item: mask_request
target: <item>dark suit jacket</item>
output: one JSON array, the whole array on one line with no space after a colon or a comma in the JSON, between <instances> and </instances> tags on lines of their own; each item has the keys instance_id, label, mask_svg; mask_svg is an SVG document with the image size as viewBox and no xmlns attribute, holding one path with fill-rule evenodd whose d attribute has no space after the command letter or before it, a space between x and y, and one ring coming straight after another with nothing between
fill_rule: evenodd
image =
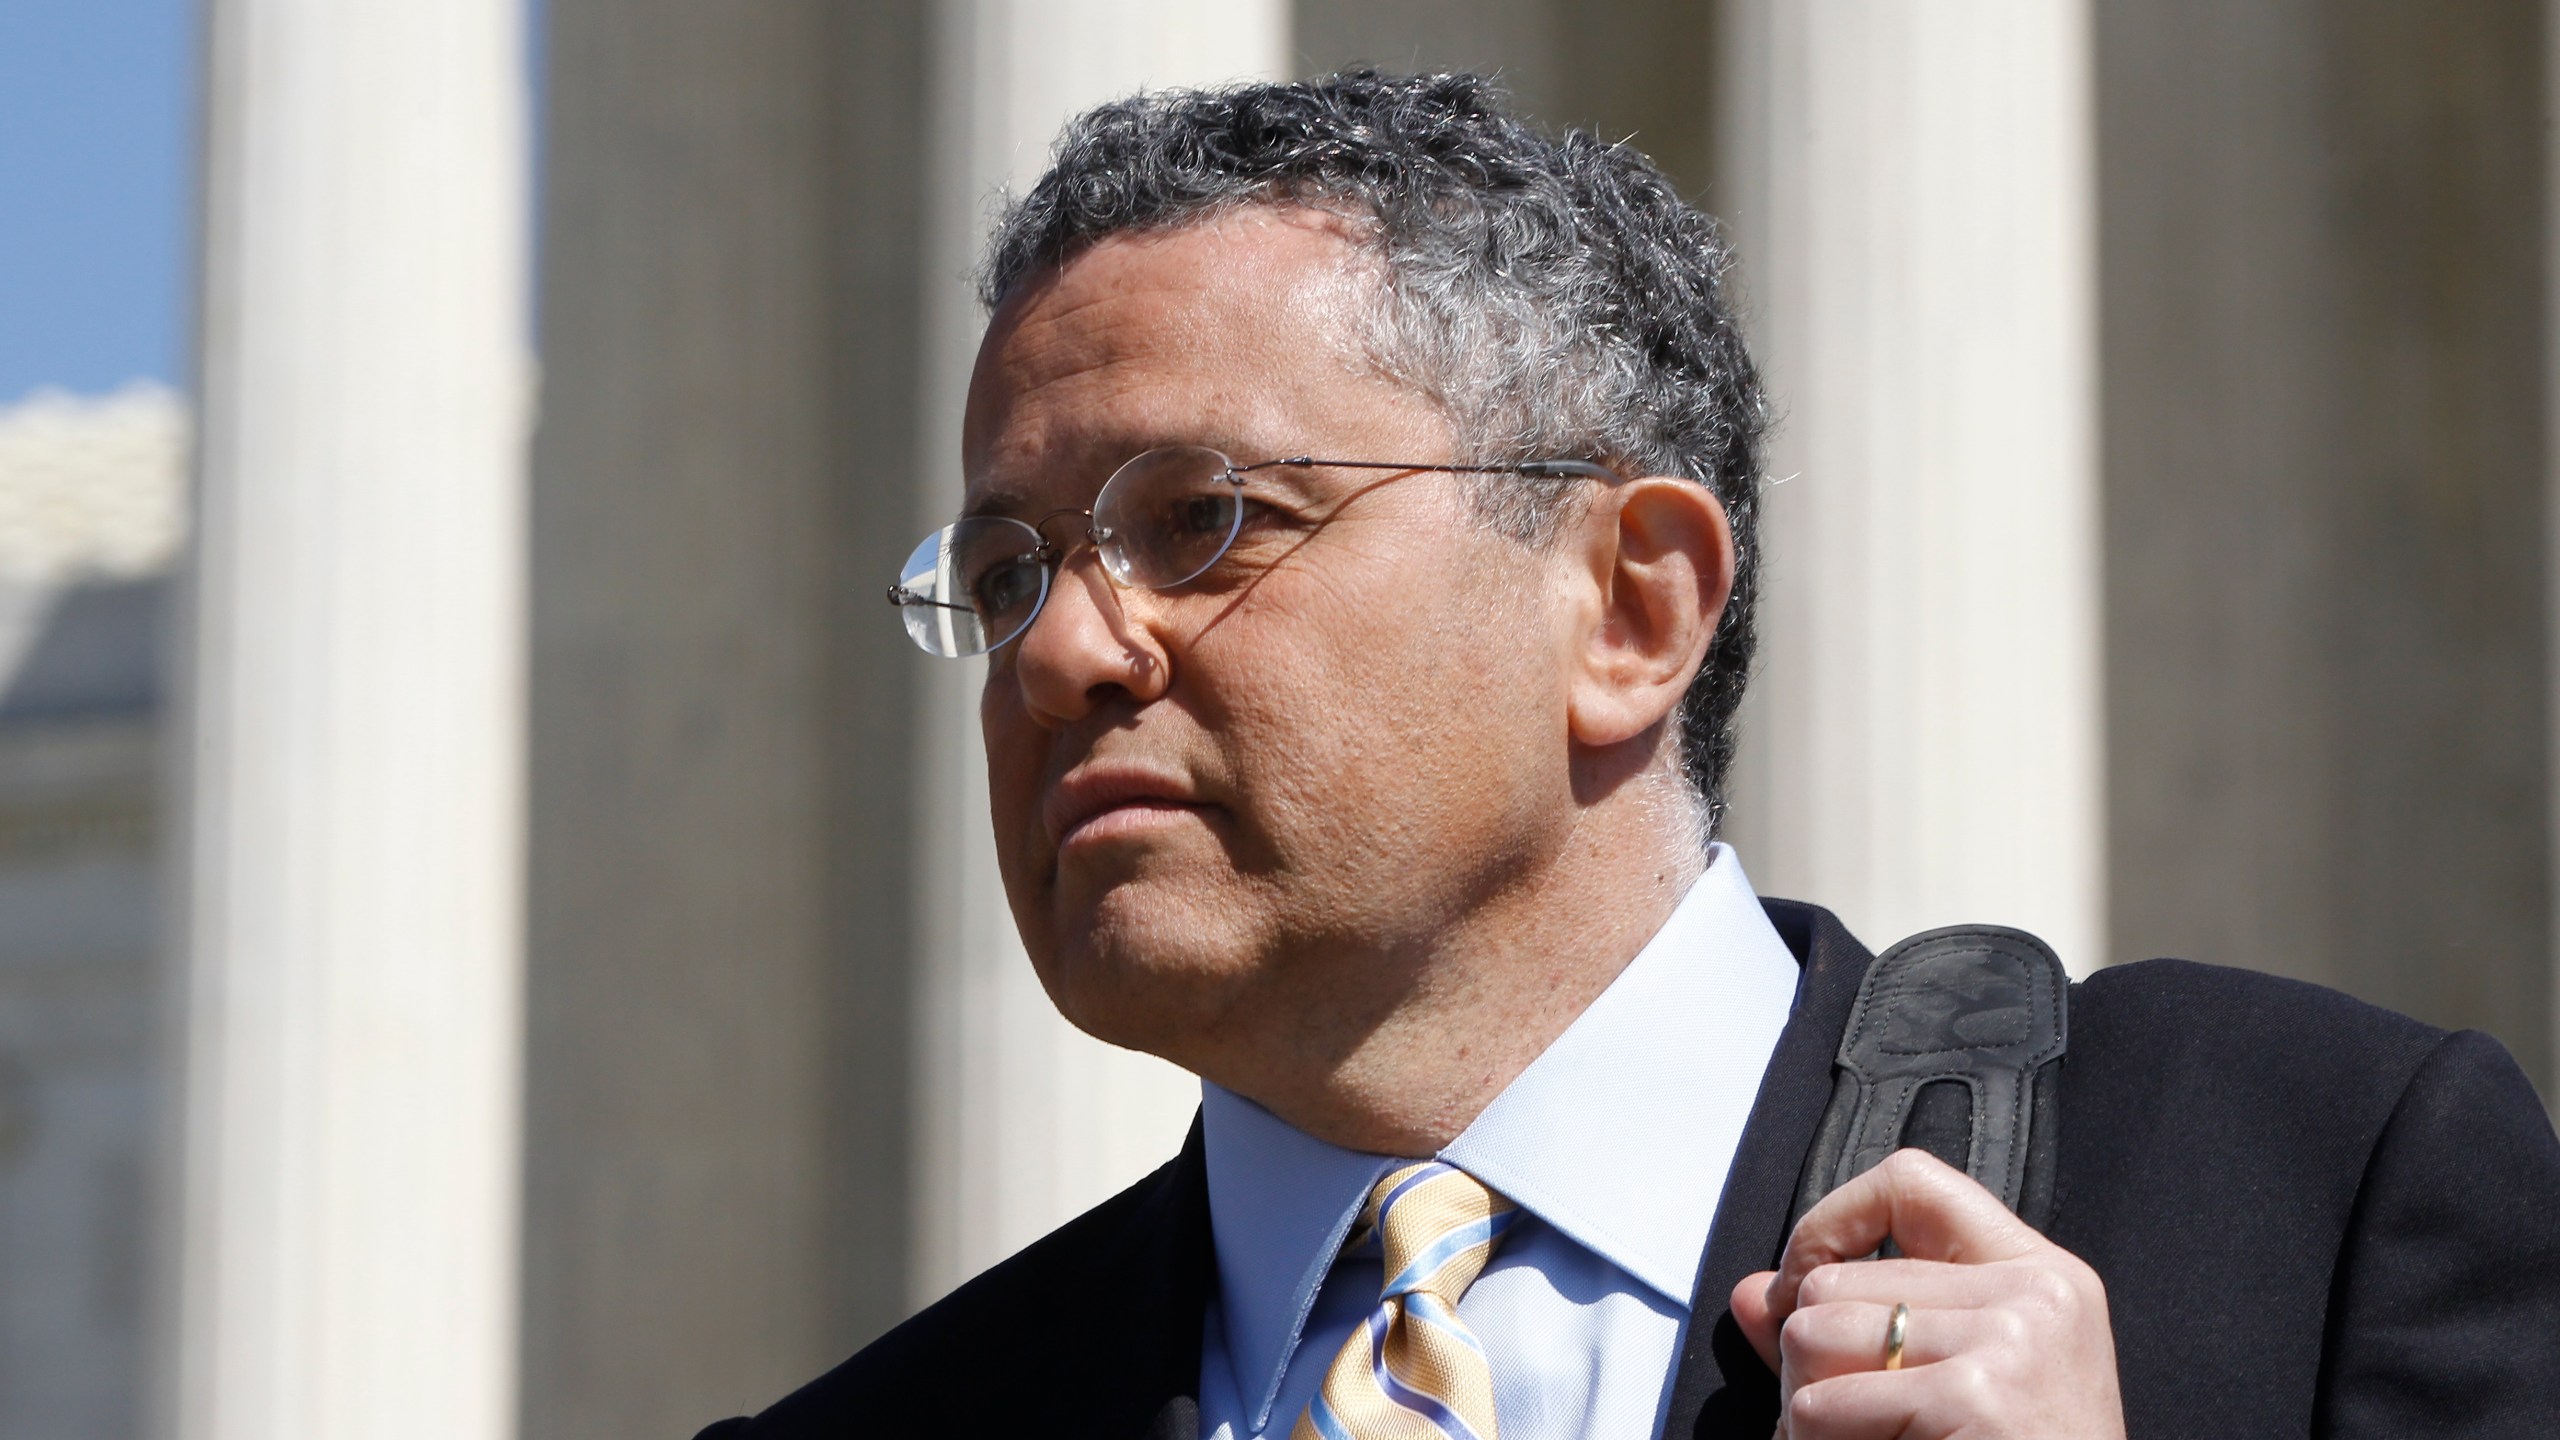
<instances>
[{"instance_id":1,"label":"dark suit jacket","mask_svg":"<svg viewBox=\"0 0 2560 1440\"><path fill-rule=\"evenodd\" d=\"M2474 1032L2450 1034L2311 985L2166 959L2108 969L2073 989L2052 1238L2090 1263L2106 1283L2132 1437L2435 1436L2560 1437L2560 1143L2526 1079L2496 1041ZM1028 1435L1192 1440L1204 1310L1215 1283L1201 1143L1197 1127L1179 1157L1149 1177L979 1277L760 1416L714 1424L700 1440L799 1440L847 1436ZM1725 1300L1743 1276L1775 1264L1793 1192L1831 1088L1832 1058L1869 956L1826 910L1766 902L1805 973L1739 1148L1702 1265L1664 1434L1764 1439L1775 1422L1776 1384L1735 1328Z\"/></svg>"}]
</instances>

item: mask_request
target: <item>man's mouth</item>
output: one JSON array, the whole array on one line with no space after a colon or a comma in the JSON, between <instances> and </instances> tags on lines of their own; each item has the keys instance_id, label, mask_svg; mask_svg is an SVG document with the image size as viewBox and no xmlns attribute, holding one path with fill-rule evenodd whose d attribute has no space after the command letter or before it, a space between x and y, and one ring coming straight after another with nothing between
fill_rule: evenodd
<instances>
[{"instance_id":1,"label":"man's mouth","mask_svg":"<svg viewBox=\"0 0 2560 1440\"><path fill-rule=\"evenodd\" d=\"M1161 772L1140 767L1090 765L1071 772L1053 788L1043 808L1043 822L1052 846L1062 850L1070 844L1085 844L1138 835L1208 808L1181 779Z\"/></svg>"}]
</instances>

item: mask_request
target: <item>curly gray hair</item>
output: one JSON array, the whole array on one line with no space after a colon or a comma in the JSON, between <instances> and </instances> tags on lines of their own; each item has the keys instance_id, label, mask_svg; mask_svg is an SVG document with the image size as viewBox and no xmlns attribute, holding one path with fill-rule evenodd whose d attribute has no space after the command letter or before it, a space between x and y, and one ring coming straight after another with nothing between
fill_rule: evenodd
<instances>
[{"instance_id":1,"label":"curly gray hair","mask_svg":"<svg viewBox=\"0 0 2560 1440\"><path fill-rule=\"evenodd\" d=\"M1465 459L1488 462L1564 457L1598 461L1630 474L1681 475L1705 483L1728 511L1739 556L1735 586L1708 657L1680 707L1680 757L1711 834L1719 819L1752 648L1759 553L1756 531L1765 404L1725 286L1732 252L1714 220L1685 201L1644 155L1579 131L1553 137L1507 113L1490 81L1466 73L1395 77L1364 69L1306 82L1144 94L1086 111L1062 132L1048 173L1000 216L980 276L980 297L991 310L1023 279L1113 234L1174 228L1249 204L1306 204L1350 218L1384 266L1385 292L1362 345L1386 373L1430 396L1448 416ZM1478 505L1491 523L1530 544L1546 539L1571 485L1506 477L1478 485Z\"/></svg>"}]
</instances>

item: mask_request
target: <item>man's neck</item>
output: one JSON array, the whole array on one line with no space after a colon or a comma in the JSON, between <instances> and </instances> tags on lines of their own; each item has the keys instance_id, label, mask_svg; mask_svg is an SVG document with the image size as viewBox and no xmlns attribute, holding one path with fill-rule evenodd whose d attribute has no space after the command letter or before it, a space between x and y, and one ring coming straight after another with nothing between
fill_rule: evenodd
<instances>
[{"instance_id":1,"label":"man's neck","mask_svg":"<svg viewBox=\"0 0 2560 1440\"><path fill-rule=\"evenodd\" d=\"M1392 967L1403 983L1395 1002L1353 1039L1300 1047L1325 1057L1319 1065L1292 1064L1296 1056L1261 1053L1262 1065L1241 1073L1207 1075L1313 1136L1355 1150L1399 1156L1427 1156L1449 1143L1599 996L1656 933L1704 869L1705 855L1687 826L1655 809L1627 815L1636 825L1598 826L1572 836L1554 865L1477 907L1410 962Z\"/></svg>"}]
</instances>

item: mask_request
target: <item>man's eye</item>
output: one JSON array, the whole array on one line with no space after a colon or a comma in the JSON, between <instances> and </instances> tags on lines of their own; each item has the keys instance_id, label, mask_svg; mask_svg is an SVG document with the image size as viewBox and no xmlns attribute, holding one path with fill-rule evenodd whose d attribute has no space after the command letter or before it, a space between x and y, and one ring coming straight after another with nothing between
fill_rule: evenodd
<instances>
[{"instance_id":1,"label":"man's eye","mask_svg":"<svg viewBox=\"0 0 2560 1440\"><path fill-rule=\"evenodd\" d=\"M981 575L972 587L973 604L980 615L992 617L1004 615L1028 606L1039 597L1042 568L1025 557L994 565Z\"/></svg>"},{"instance_id":2,"label":"man's eye","mask_svg":"<svg viewBox=\"0 0 2560 1440\"><path fill-rule=\"evenodd\" d=\"M1236 503L1241 511L1240 526L1248 530L1267 525L1287 518L1281 510L1261 500L1248 497L1240 497Z\"/></svg>"},{"instance_id":3,"label":"man's eye","mask_svg":"<svg viewBox=\"0 0 2560 1440\"><path fill-rule=\"evenodd\" d=\"M1187 539L1224 537L1234 525L1237 509L1242 502L1232 490L1223 489L1179 497L1169 506L1163 522L1174 535Z\"/></svg>"},{"instance_id":4,"label":"man's eye","mask_svg":"<svg viewBox=\"0 0 2560 1440\"><path fill-rule=\"evenodd\" d=\"M1237 543L1242 544L1251 539L1274 541L1300 536L1319 523L1319 517L1306 513L1303 509L1247 498L1240 501L1241 515L1238 522Z\"/></svg>"}]
</instances>

